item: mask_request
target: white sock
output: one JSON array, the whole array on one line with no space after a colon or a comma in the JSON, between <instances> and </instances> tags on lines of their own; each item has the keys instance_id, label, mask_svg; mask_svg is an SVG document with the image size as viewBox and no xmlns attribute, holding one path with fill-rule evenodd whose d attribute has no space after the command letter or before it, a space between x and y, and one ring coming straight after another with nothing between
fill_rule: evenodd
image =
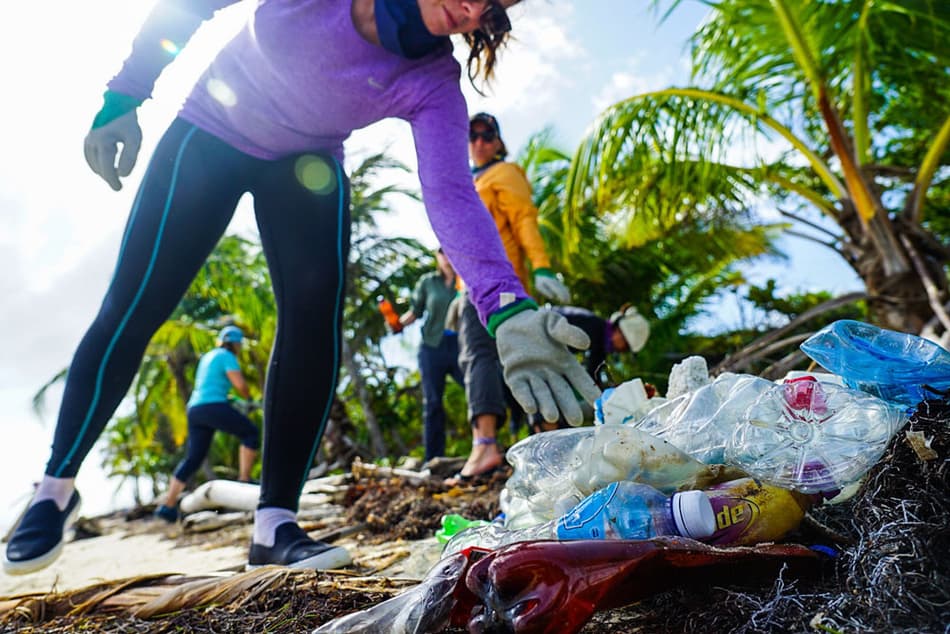
<instances>
[{"instance_id":1,"label":"white sock","mask_svg":"<svg viewBox=\"0 0 950 634\"><path fill-rule=\"evenodd\" d=\"M275 543L276 529L281 525L288 522L296 522L296 513L288 509L277 507L265 507L259 508L255 511L253 543L267 547L272 547Z\"/></svg>"},{"instance_id":2,"label":"white sock","mask_svg":"<svg viewBox=\"0 0 950 634\"><path fill-rule=\"evenodd\" d=\"M56 478L45 474L35 494L31 506L39 502L50 499L55 502L60 511L64 511L67 506L75 488L75 478Z\"/></svg>"}]
</instances>

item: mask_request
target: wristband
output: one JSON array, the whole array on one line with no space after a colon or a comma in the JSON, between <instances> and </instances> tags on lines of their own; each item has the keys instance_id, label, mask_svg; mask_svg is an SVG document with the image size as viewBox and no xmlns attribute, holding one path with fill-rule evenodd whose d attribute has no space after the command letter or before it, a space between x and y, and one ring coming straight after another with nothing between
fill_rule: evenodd
<instances>
[{"instance_id":1,"label":"wristband","mask_svg":"<svg viewBox=\"0 0 950 634\"><path fill-rule=\"evenodd\" d=\"M92 125L92 129L97 129L124 115L140 106L143 100L128 96L108 89L103 96L104 102L102 107L95 117Z\"/></svg>"},{"instance_id":2,"label":"wristband","mask_svg":"<svg viewBox=\"0 0 950 634\"><path fill-rule=\"evenodd\" d=\"M491 314L488 318L486 328L490 336L494 338L497 328L506 320L514 315L527 310L536 310L539 308L537 304L533 299L526 298L517 302L507 305L501 309Z\"/></svg>"}]
</instances>

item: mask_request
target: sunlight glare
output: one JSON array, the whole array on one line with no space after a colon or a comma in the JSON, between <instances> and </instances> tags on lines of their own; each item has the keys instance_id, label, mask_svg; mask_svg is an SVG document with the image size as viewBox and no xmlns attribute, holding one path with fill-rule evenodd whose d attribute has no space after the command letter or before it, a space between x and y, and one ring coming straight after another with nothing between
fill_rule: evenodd
<instances>
[{"instance_id":1,"label":"sunlight glare","mask_svg":"<svg viewBox=\"0 0 950 634\"><path fill-rule=\"evenodd\" d=\"M174 56L177 56L180 51L180 49L175 43L170 40L166 39L162 39L160 43L161 46L165 51Z\"/></svg>"},{"instance_id":2,"label":"sunlight glare","mask_svg":"<svg viewBox=\"0 0 950 634\"><path fill-rule=\"evenodd\" d=\"M207 89L209 94L216 100L226 107L234 107L237 103L237 97L234 91L225 83L217 79L209 79L207 83Z\"/></svg>"},{"instance_id":3,"label":"sunlight glare","mask_svg":"<svg viewBox=\"0 0 950 634\"><path fill-rule=\"evenodd\" d=\"M314 155L306 155L299 158L295 164L295 173L298 181L306 188L314 193L324 195L332 192L335 188L335 183L331 166L327 164L326 160Z\"/></svg>"}]
</instances>

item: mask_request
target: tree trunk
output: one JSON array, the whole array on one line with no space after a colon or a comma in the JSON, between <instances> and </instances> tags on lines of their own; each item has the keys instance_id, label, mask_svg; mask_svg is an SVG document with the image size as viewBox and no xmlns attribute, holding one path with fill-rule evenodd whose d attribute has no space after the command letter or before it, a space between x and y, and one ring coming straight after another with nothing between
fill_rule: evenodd
<instances>
[{"instance_id":1,"label":"tree trunk","mask_svg":"<svg viewBox=\"0 0 950 634\"><path fill-rule=\"evenodd\" d=\"M882 327L903 332L918 334L934 314L927 293L924 281L912 265L909 257L900 241L902 236L906 237L918 251L930 254L926 269L942 271L945 263L936 262L926 233L919 227L912 228L900 223L891 223L889 219L875 217L866 229L860 222L857 214L847 201L841 201L844 211L841 215L840 224L852 243L857 246L857 259L849 262L864 282L869 296L868 303L871 321ZM947 298L947 276L941 272L936 283L943 299ZM882 245L886 245L887 252L881 252ZM874 232L876 237L872 239L868 232Z\"/></svg>"},{"instance_id":2,"label":"tree trunk","mask_svg":"<svg viewBox=\"0 0 950 634\"><path fill-rule=\"evenodd\" d=\"M369 392L361 375L349 341L344 336L342 344L342 360L356 391L361 406L363 411L373 450L378 458L387 454L383 435L373 409Z\"/></svg>"},{"instance_id":3,"label":"tree trunk","mask_svg":"<svg viewBox=\"0 0 950 634\"><path fill-rule=\"evenodd\" d=\"M191 392L189 383L186 378L185 370L186 366L189 361L194 362L193 358L184 359L179 357L179 355L173 352L166 357L167 364L176 384L176 389L183 403L187 403Z\"/></svg>"}]
</instances>

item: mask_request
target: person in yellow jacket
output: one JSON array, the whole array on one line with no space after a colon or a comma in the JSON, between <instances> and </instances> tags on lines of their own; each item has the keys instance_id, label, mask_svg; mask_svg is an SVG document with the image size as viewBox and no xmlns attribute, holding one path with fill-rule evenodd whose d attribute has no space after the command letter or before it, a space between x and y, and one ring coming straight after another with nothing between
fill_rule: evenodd
<instances>
[{"instance_id":1,"label":"person in yellow jacket","mask_svg":"<svg viewBox=\"0 0 950 634\"><path fill-rule=\"evenodd\" d=\"M533 204L531 186L523 169L515 163L506 161L507 152L496 118L488 113L478 113L470 119L469 148L476 190L494 220L510 262L525 288L533 288L536 293L563 305L570 301L570 293L550 268L550 262L539 230L537 209ZM506 417L508 404L514 401L507 398L495 341L481 323L473 304L464 302L459 321L459 363L464 375L469 418L473 429L472 451L462 469L450 482L461 482L492 473L502 464L503 456L497 445L496 434L498 426Z\"/></svg>"}]
</instances>

